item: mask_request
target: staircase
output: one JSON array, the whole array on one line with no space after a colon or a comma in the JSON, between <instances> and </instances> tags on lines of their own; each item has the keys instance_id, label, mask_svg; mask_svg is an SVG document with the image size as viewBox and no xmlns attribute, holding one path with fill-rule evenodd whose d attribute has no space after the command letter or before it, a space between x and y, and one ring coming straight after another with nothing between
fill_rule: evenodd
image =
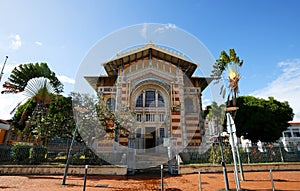
<instances>
[{"instance_id":1,"label":"staircase","mask_svg":"<svg viewBox=\"0 0 300 191\"><path fill-rule=\"evenodd\" d=\"M148 152L146 153L142 153L136 154L136 169L140 169L140 171L149 170L153 170L155 169L160 170L162 164L167 166L168 164L168 157L166 153L158 153L152 152Z\"/></svg>"}]
</instances>

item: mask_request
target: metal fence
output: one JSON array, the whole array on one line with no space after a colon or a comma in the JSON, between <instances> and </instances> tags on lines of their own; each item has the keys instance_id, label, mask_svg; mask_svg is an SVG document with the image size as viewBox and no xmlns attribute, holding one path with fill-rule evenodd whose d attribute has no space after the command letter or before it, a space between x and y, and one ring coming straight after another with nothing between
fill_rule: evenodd
<instances>
[{"instance_id":1,"label":"metal fence","mask_svg":"<svg viewBox=\"0 0 300 191\"><path fill-rule=\"evenodd\" d=\"M46 164L50 165L65 164L66 162L69 150L69 143L50 143L47 147L39 146L25 145L23 144L7 146L3 145L0 145L0 165L15 165ZM73 146L72 152L70 156L70 164L77 165L87 165L85 164L94 165L107 165L111 163L116 164L125 164L127 159L124 159L124 154L119 152L104 152L99 154L99 156L95 154L87 147L82 143L75 143Z\"/></svg>"},{"instance_id":2,"label":"metal fence","mask_svg":"<svg viewBox=\"0 0 300 191\"><path fill-rule=\"evenodd\" d=\"M53 165L66 163L67 156L69 147L69 143L51 143L47 147L26 145L12 146L8 146L0 145L0 165L7 164L53 164ZM300 151L295 147L286 148L277 146L267 146L265 147L248 147L247 149L239 148L240 158L243 163L260 163L283 162L300 162ZM113 163L114 164L126 164L127 158L126 153L109 151L101 153L100 157L95 154L87 147L82 143L75 143L71 155L70 164L77 165L85 164L100 165ZM219 145L214 145L206 152L202 154L195 150L189 150L179 153L183 164L200 163L221 164L221 154ZM233 162L232 154L230 146L225 146L223 147L225 162L229 164Z\"/></svg>"},{"instance_id":3,"label":"metal fence","mask_svg":"<svg viewBox=\"0 0 300 191\"><path fill-rule=\"evenodd\" d=\"M295 147L287 147L289 148L278 146L268 146L262 147L252 146L254 147L243 148L239 148L240 159L244 163L261 163L284 162L300 162L300 151ZM206 153L200 154L195 150L189 150L184 152L180 154L182 160L184 164L199 163L206 163L217 164L221 163L221 154L219 145L213 145ZM232 152L230 146L223 146L223 151L226 164L227 163L233 163Z\"/></svg>"}]
</instances>

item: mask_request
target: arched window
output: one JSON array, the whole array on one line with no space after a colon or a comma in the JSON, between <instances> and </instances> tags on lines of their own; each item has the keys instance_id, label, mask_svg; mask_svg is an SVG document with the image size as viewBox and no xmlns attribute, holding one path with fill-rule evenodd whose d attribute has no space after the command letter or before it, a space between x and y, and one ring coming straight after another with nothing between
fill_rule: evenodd
<instances>
[{"instance_id":1,"label":"arched window","mask_svg":"<svg viewBox=\"0 0 300 191\"><path fill-rule=\"evenodd\" d=\"M164 100L162 96L159 94L158 95L158 107L164 107L165 103L164 105Z\"/></svg>"},{"instance_id":2,"label":"arched window","mask_svg":"<svg viewBox=\"0 0 300 191\"><path fill-rule=\"evenodd\" d=\"M138 98L136 102L136 107L143 107L143 94L141 94Z\"/></svg>"},{"instance_id":3,"label":"arched window","mask_svg":"<svg viewBox=\"0 0 300 191\"><path fill-rule=\"evenodd\" d=\"M193 113L194 111L194 104L192 99L190 98L185 98L185 102L184 100L185 105L185 109L186 113Z\"/></svg>"},{"instance_id":4,"label":"arched window","mask_svg":"<svg viewBox=\"0 0 300 191\"><path fill-rule=\"evenodd\" d=\"M135 106L138 107L164 107L165 105L165 103L163 98L157 91L151 90L147 90L149 91L144 91L144 92L140 94L136 101Z\"/></svg>"},{"instance_id":5,"label":"arched window","mask_svg":"<svg viewBox=\"0 0 300 191\"><path fill-rule=\"evenodd\" d=\"M145 102L145 107L154 107L156 105L155 102L155 91L146 91Z\"/></svg>"},{"instance_id":6,"label":"arched window","mask_svg":"<svg viewBox=\"0 0 300 191\"><path fill-rule=\"evenodd\" d=\"M109 110L111 111L115 111L115 99L113 98L109 98L108 100L107 98L106 104Z\"/></svg>"}]
</instances>

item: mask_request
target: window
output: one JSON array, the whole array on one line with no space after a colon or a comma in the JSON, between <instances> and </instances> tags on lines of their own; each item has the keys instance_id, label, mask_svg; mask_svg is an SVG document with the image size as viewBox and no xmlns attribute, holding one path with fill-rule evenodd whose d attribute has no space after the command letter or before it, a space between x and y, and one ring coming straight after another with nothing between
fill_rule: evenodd
<instances>
[{"instance_id":1,"label":"window","mask_svg":"<svg viewBox=\"0 0 300 191\"><path fill-rule=\"evenodd\" d=\"M139 122L143 121L142 120L142 114L141 113L137 113L136 116L136 120Z\"/></svg>"},{"instance_id":2,"label":"window","mask_svg":"<svg viewBox=\"0 0 300 191\"><path fill-rule=\"evenodd\" d=\"M138 98L136 102L136 107L143 107L143 94L141 94Z\"/></svg>"},{"instance_id":3,"label":"window","mask_svg":"<svg viewBox=\"0 0 300 191\"><path fill-rule=\"evenodd\" d=\"M165 115L162 113L160 113L159 116L159 120L160 122L164 122L165 120Z\"/></svg>"},{"instance_id":4,"label":"window","mask_svg":"<svg viewBox=\"0 0 300 191\"><path fill-rule=\"evenodd\" d=\"M110 111L115 111L115 99L113 98L109 98L106 103L107 106Z\"/></svg>"},{"instance_id":5,"label":"window","mask_svg":"<svg viewBox=\"0 0 300 191\"><path fill-rule=\"evenodd\" d=\"M299 132L293 131L294 138L295 137L300 137L300 136Z\"/></svg>"},{"instance_id":6,"label":"window","mask_svg":"<svg viewBox=\"0 0 300 191\"><path fill-rule=\"evenodd\" d=\"M146 91L145 106L146 107L154 107L156 105L155 102L155 91Z\"/></svg>"},{"instance_id":7,"label":"window","mask_svg":"<svg viewBox=\"0 0 300 191\"><path fill-rule=\"evenodd\" d=\"M141 134L142 136L141 129L141 128L138 128L136 131L136 138L141 138L142 137Z\"/></svg>"},{"instance_id":8,"label":"window","mask_svg":"<svg viewBox=\"0 0 300 191\"><path fill-rule=\"evenodd\" d=\"M194 107L193 100L190 98L185 98L184 104L185 102L185 107L186 113L193 113L194 111Z\"/></svg>"},{"instance_id":9,"label":"window","mask_svg":"<svg viewBox=\"0 0 300 191\"><path fill-rule=\"evenodd\" d=\"M11 135L11 138L9 139L14 140L18 140L18 134L13 132Z\"/></svg>"},{"instance_id":10,"label":"window","mask_svg":"<svg viewBox=\"0 0 300 191\"><path fill-rule=\"evenodd\" d=\"M284 132L284 136L287 137L291 137L291 133L289 132Z\"/></svg>"},{"instance_id":11,"label":"window","mask_svg":"<svg viewBox=\"0 0 300 191\"><path fill-rule=\"evenodd\" d=\"M160 128L160 138L164 138L165 137L165 133L164 128Z\"/></svg>"},{"instance_id":12,"label":"window","mask_svg":"<svg viewBox=\"0 0 300 191\"><path fill-rule=\"evenodd\" d=\"M154 107L158 106L159 107L163 107L165 106L164 99L161 95L156 92L157 91L149 90L151 91L147 91L139 95L138 99L136 101L136 107ZM157 98L156 96L157 93ZM145 95L145 99L144 97Z\"/></svg>"},{"instance_id":13,"label":"window","mask_svg":"<svg viewBox=\"0 0 300 191\"><path fill-rule=\"evenodd\" d=\"M163 97L159 94L158 95L158 107L164 107L164 101Z\"/></svg>"},{"instance_id":14,"label":"window","mask_svg":"<svg viewBox=\"0 0 300 191\"><path fill-rule=\"evenodd\" d=\"M146 122L154 122L155 120L155 114L149 113L147 113L146 116Z\"/></svg>"}]
</instances>

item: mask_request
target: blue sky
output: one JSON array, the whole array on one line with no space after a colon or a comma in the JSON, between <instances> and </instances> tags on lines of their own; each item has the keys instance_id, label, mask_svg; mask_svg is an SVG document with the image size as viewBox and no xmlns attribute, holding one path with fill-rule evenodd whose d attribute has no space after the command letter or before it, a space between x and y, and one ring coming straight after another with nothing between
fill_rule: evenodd
<instances>
[{"instance_id":1,"label":"blue sky","mask_svg":"<svg viewBox=\"0 0 300 191\"><path fill-rule=\"evenodd\" d=\"M289 101L296 115L293 121L300 121L300 101L296 98L300 97L300 14L299 10L300 2L296 0L277 1L271 0L236 1L214 0L191 0L187 1L171 0L161 1L157 0L147 1L123 0L91 1L65 1L57 0L41 1L35 0L20 1L12 0L6 1L0 0L0 66L1 68L7 54L9 57L1 84L5 81L13 67L21 63L38 62L47 62L50 68L58 75L65 86L65 93L72 91L76 73L83 59L94 44L109 34L121 28L142 23L154 23L171 24L188 32L200 40L209 50L214 58L217 58L222 50L235 49L240 57L245 61L241 70L242 78L240 82L240 95L252 95L265 98L272 96L281 101ZM9 113L20 97L11 95L0 95L1 110L0 118L9 119Z\"/></svg>"}]
</instances>

